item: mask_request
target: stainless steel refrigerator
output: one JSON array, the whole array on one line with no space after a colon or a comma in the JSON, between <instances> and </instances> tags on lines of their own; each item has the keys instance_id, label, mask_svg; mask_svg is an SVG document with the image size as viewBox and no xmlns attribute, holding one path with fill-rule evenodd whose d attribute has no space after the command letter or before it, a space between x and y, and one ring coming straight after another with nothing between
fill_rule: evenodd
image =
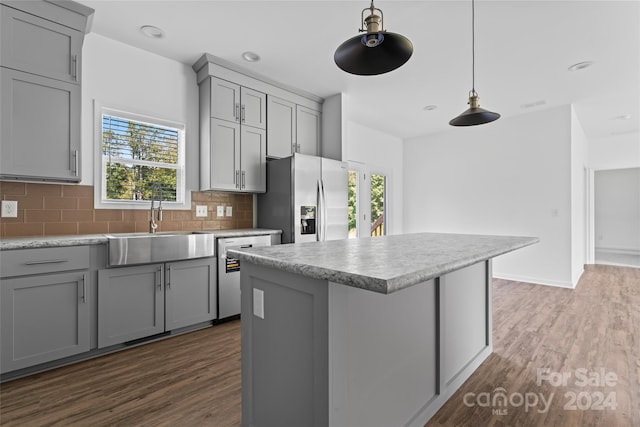
<instances>
[{"instance_id":1,"label":"stainless steel refrigerator","mask_svg":"<svg viewBox=\"0 0 640 427\"><path fill-rule=\"evenodd\" d=\"M258 228L282 229L282 243L292 243L346 239L348 235L348 172L346 163L330 159L299 154L290 157L267 161L267 192L257 196Z\"/></svg>"}]
</instances>

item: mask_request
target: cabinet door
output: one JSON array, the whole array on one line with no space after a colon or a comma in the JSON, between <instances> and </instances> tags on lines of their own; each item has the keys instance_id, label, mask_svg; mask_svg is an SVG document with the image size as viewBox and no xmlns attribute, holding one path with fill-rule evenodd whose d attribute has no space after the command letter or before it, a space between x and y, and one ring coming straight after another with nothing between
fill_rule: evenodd
<instances>
[{"instance_id":1,"label":"cabinet door","mask_svg":"<svg viewBox=\"0 0 640 427\"><path fill-rule=\"evenodd\" d=\"M261 129L244 126L241 129L241 190L248 192L266 192L266 131Z\"/></svg>"},{"instance_id":2,"label":"cabinet door","mask_svg":"<svg viewBox=\"0 0 640 427\"><path fill-rule=\"evenodd\" d=\"M295 152L296 138L296 104L272 96L268 96L267 113L267 156L279 158L290 156Z\"/></svg>"},{"instance_id":3,"label":"cabinet door","mask_svg":"<svg viewBox=\"0 0 640 427\"><path fill-rule=\"evenodd\" d=\"M240 98L241 94L239 85L217 78L211 76L211 116L220 119L240 123Z\"/></svg>"},{"instance_id":4,"label":"cabinet door","mask_svg":"<svg viewBox=\"0 0 640 427\"><path fill-rule=\"evenodd\" d=\"M165 276L166 288L165 294L166 300L166 331L171 330L215 319L217 315L217 296L216 257L176 262L166 264Z\"/></svg>"},{"instance_id":5,"label":"cabinet door","mask_svg":"<svg viewBox=\"0 0 640 427\"><path fill-rule=\"evenodd\" d=\"M1 60L2 66L68 82L80 83L81 50L83 36L81 32L6 6L1 6Z\"/></svg>"},{"instance_id":6,"label":"cabinet door","mask_svg":"<svg viewBox=\"0 0 640 427\"><path fill-rule=\"evenodd\" d=\"M90 347L87 271L31 276L0 280L1 292L1 357L0 372L4 373L88 351Z\"/></svg>"},{"instance_id":7,"label":"cabinet door","mask_svg":"<svg viewBox=\"0 0 640 427\"><path fill-rule=\"evenodd\" d=\"M317 111L298 105L296 111L296 132L297 152L304 154L317 156L319 155L321 119L321 113Z\"/></svg>"},{"instance_id":8,"label":"cabinet door","mask_svg":"<svg viewBox=\"0 0 640 427\"><path fill-rule=\"evenodd\" d=\"M211 144L210 157L211 176L210 188L223 191L228 190L234 191L240 189L240 126L239 124L218 119L211 119Z\"/></svg>"},{"instance_id":9,"label":"cabinet door","mask_svg":"<svg viewBox=\"0 0 640 427\"><path fill-rule=\"evenodd\" d=\"M241 124L262 129L266 129L266 94L243 87L241 89Z\"/></svg>"},{"instance_id":10,"label":"cabinet door","mask_svg":"<svg viewBox=\"0 0 640 427\"><path fill-rule=\"evenodd\" d=\"M148 265L98 270L98 347L100 348L141 338L164 332L164 307L165 303L164 294L164 277L163 264Z\"/></svg>"},{"instance_id":11,"label":"cabinet door","mask_svg":"<svg viewBox=\"0 0 640 427\"><path fill-rule=\"evenodd\" d=\"M80 157L80 86L0 67L0 82L2 93L0 114L1 156L0 162L1 172L0 176L51 179L55 180L80 181L79 165Z\"/></svg>"}]
</instances>

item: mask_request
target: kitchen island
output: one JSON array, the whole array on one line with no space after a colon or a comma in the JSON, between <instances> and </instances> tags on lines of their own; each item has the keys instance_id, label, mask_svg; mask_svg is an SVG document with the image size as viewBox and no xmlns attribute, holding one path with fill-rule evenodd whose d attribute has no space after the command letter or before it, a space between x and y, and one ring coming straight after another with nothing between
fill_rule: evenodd
<instances>
[{"instance_id":1,"label":"kitchen island","mask_svg":"<svg viewBox=\"0 0 640 427\"><path fill-rule=\"evenodd\" d=\"M241 262L242 316L242 417L245 426L423 426L492 351L491 316L491 258L536 243L538 238L523 237L422 233L414 234L286 245L235 251Z\"/></svg>"}]
</instances>

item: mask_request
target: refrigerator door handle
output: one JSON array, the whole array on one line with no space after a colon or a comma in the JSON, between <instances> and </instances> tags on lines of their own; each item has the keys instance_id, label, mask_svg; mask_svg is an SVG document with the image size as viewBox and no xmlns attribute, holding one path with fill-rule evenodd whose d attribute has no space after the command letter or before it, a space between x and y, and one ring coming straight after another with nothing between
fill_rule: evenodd
<instances>
[{"instance_id":1,"label":"refrigerator door handle","mask_svg":"<svg viewBox=\"0 0 640 427\"><path fill-rule=\"evenodd\" d=\"M320 180L320 185L321 197L322 203L320 208L322 213L321 216L321 221L320 225L321 229L321 240L326 242L327 226L327 207L326 198L323 180Z\"/></svg>"},{"instance_id":2,"label":"refrigerator door handle","mask_svg":"<svg viewBox=\"0 0 640 427\"><path fill-rule=\"evenodd\" d=\"M317 192L316 196L317 200L316 225L316 241L322 241L321 225L323 220L321 213L322 209L321 210L323 200L322 199L322 187L321 180L317 180Z\"/></svg>"}]
</instances>

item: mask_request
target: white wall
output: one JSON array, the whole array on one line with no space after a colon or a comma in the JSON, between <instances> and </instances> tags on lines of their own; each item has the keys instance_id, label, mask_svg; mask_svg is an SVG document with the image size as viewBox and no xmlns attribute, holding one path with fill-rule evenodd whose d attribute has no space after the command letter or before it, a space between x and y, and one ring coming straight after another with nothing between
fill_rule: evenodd
<instances>
[{"instance_id":1,"label":"white wall","mask_svg":"<svg viewBox=\"0 0 640 427\"><path fill-rule=\"evenodd\" d=\"M404 146L404 231L408 233L421 231L535 236L540 238L540 243L496 258L494 262L494 276L529 282L571 287L575 285L572 269L572 205L571 106L562 107L501 119L490 124L465 128L453 128L442 133L406 140Z\"/></svg>"},{"instance_id":2,"label":"white wall","mask_svg":"<svg viewBox=\"0 0 640 427\"><path fill-rule=\"evenodd\" d=\"M595 171L595 230L596 238L595 243L596 249L623 252L640 253L640 168Z\"/></svg>"},{"instance_id":3,"label":"white wall","mask_svg":"<svg viewBox=\"0 0 640 427\"><path fill-rule=\"evenodd\" d=\"M187 189L197 189L199 141L198 126L198 89L195 72L189 66L90 32L86 35L83 47L83 67L81 135L82 145L82 185L94 185L94 154L98 149L94 140L94 100L101 102L104 106L120 108L132 112L185 124L187 175ZM188 190L187 197L191 197Z\"/></svg>"},{"instance_id":4,"label":"white wall","mask_svg":"<svg viewBox=\"0 0 640 427\"><path fill-rule=\"evenodd\" d=\"M622 135L613 135L606 137L595 139L589 141L589 167L594 170L617 169L640 167L640 133L636 132Z\"/></svg>"},{"instance_id":5,"label":"white wall","mask_svg":"<svg viewBox=\"0 0 640 427\"><path fill-rule=\"evenodd\" d=\"M387 234L401 234L403 230L403 195L404 191L403 182L403 143L401 138L362 125L350 120L347 125L346 154L345 161L351 161L363 163L369 166L372 172L382 172L387 175L390 197L388 201L387 212L389 216Z\"/></svg>"},{"instance_id":6,"label":"white wall","mask_svg":"<svg viewBox=\"0 0 640 427\"><path fill-rule=\"evenodd\" d=\"M586 193L587 189L586 169L588 165L588 142L583 128L572 105L571 110L571 223L571 278L573 284L576 284L584 270L584 265L587 259L586 236L587 202L588 198Z\"/></svg>"}]
</instances>

